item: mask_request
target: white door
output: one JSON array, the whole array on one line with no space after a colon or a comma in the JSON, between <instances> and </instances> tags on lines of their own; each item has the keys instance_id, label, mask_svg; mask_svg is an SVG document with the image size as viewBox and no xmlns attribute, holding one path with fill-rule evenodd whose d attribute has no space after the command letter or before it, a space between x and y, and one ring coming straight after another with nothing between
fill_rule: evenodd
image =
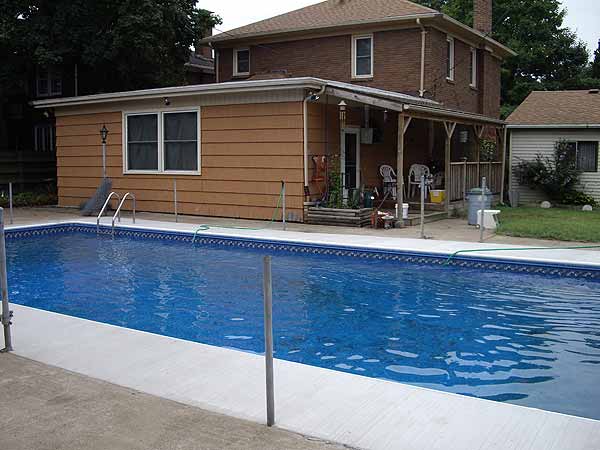
<instances>
[{"instance_id":1,"label":"white door","mask_svg":"<svg viewBox=\"0 0 600 450\"><path fill-rule=\"evenodd\" d=\"M361 181L360 178L360 128L349 127L342 129L341 135L341 144L340 159L341 165L340 170L342 179L344 195L345 200L355 190L360 188Z\"/></svg>"}]
</instances>

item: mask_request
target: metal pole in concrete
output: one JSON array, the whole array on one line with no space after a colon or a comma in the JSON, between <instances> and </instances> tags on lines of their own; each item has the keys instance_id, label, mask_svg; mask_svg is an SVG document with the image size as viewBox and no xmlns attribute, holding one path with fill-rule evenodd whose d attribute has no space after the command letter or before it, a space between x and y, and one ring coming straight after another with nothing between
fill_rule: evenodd
<instances>
[{"instance_id":1,"label":"metal pole in concrete","mask_svg":"<svg viewBox=\"0 0 600 450\"><path fill-rule=\"evenodd\" d=\"M103 178L105 179L107 178L106 165L106 142L103 138L102 147L102 154L103 174Z\"/></svg>"},{"instance_id":2,"label":"metal pole in concrete","mask_svg":"<svg viewBox=\"0 0 600 450\"><path fill-rule=\"evenodd\" d=\"M12 182L9 182L9 214L10 222L9 222L12 226L14 217L13 214L13 186Z\"/></svg>"},{"instance_id":3,"label":"metal pole in concrete","mask_svg":"<svg viewBox=\"0 0 600 450\"><path fill-rule=\"evenodd\" d=\"M286 192L285 181L281 181L282 186L281 190L282 202L282 219L283 229L285 232L286 228Z\"/></svg>"},{"instance_id":4,"label":"metal pole in concrete","mask_svg":"<svg viewBox=\"0 0 600 450\"><path fill-rule=\"evenodd\" d=\"M425 180L425 176L422 174L420 182L421 195L420 216L420 238L425 240L425 233L424 229L425 223L425 186L426 188Z\"/></svg>"},{"instance_id":5,"label":"metal pole in concrete","mask_svg":"<svg viewBox=\"0 0 600 450\"><path fill-rule=\"evenodd\" d=\"M175 178L173 181L174 202L174 207L175 221L177 224L178 220L178 214L177 195L177 183Z\"/></svg>"},{"instance_id":6,"label":"metal pole in concrete","mask_svg":"<svg viewBox=\"0 0 600 450\"><path fill-rule=\"evenodd\" d=\"M275 423L274 398L273 356L273 339L272 316L272 283L271 260L270 256L264 256L263 273L264 314L265 359L266 379L266 396L267 418L267 426L273 426Z\"/></svg>"},{"instance_id":7,"label":"metal pole in concrete","mask_svg":"<svg viewBox=\"0 0 600 450\"><path fill-rule=\"evenodd\" d=\"M486 177L483 177L482 180L481 195L480 200L481 198L480 207L481 205L480 214L480 237L479 242L483 242L484 240L484 215L485 207L486 181Z\"/></svg>"},{"instance_id":8,"label":"metal pole in concrete","mask_svg":"<svg viewBox=\"0 0 600 450\"><path fill-rule=\"evenodd\" d=\"M0 316L0 320L3 326L5 347L0 352L8 352L13 350L12 343L10 326L13 313L10 309L8 297L7 268L6 270L6 253L4 231L4 225L3 208L0 208L0 293L2 308L2 313Z\"/></svg>"}]
</instances>

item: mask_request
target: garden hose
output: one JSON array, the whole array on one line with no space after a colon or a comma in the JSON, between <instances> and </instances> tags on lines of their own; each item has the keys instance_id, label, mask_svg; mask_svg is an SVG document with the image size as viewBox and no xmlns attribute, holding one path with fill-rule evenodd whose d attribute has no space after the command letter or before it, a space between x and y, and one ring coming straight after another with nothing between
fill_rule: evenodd
<instances>
[{"instance_id":1,"label":"garden hose","mask_svg":"<svg viewBox=\"0 0 600 450\"><path fill-rule=\"evenodd\" d=\"M256 231L260 231L269 228L275 220L278 211L279 211L281 204L284 191L284 187L282 186L278 199L278 201L273 213L272 218L266 226L258 228L245 227L241 226L236 226L216 225L200 224L198 228L195 230L192 242L194 244L198 233L202 231L206 231L217 228L224 229L245 230Z\"/></svg>"},{"instance_id":2,"label":"garden hose","mask_svg":"<svg viewBox=\"0 0 600 450\"><path fill-rule=\"evenodd\" d=\"M559 247L542 247L520 248L508 248L486 249L480 249L460 250L454 253L448 257L444 264L444 265L448 265L454 257L455 258L458 254L469 253L483 252L500 251L505 251L544 250L556 250L579 249L589 249L600 248L600 245L594 245L592 246L581 246Z\"/></svg>"}]
</instances>

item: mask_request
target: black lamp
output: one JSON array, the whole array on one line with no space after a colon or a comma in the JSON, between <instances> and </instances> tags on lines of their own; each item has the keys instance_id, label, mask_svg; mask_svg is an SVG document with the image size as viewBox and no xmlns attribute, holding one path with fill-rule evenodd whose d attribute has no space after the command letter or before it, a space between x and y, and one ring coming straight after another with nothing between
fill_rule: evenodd
<instances>
[{"instance_id":1,"label":"black lamp","mask_svg":"<svg viewBox=\"0 0 600 450\"><path fill-rule=\"evenodd\" d=\"M107 136L109 132L105 125L104 124L100 131L102 142L104 145L106 142Z\"/></svg>"}]
</instances>

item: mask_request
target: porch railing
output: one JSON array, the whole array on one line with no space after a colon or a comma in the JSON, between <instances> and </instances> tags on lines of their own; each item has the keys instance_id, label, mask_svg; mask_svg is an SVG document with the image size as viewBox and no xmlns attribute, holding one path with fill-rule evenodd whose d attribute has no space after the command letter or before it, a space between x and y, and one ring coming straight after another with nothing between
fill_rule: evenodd
<instances>
[{"instance_id":1,"label":"porch railing","mask_svg":"<svg viewBox=\"0 0 600 450\"><path fill-rule=\"evenodd\" d=\"M485 176L487 179L487 185L494 195L501 192L502 175L502 162L452 162L450 165L450 190L449 188L450 201L463 200L465 195L470 189L481 186L481 178Z\"/></svg>"}]
</instances>

